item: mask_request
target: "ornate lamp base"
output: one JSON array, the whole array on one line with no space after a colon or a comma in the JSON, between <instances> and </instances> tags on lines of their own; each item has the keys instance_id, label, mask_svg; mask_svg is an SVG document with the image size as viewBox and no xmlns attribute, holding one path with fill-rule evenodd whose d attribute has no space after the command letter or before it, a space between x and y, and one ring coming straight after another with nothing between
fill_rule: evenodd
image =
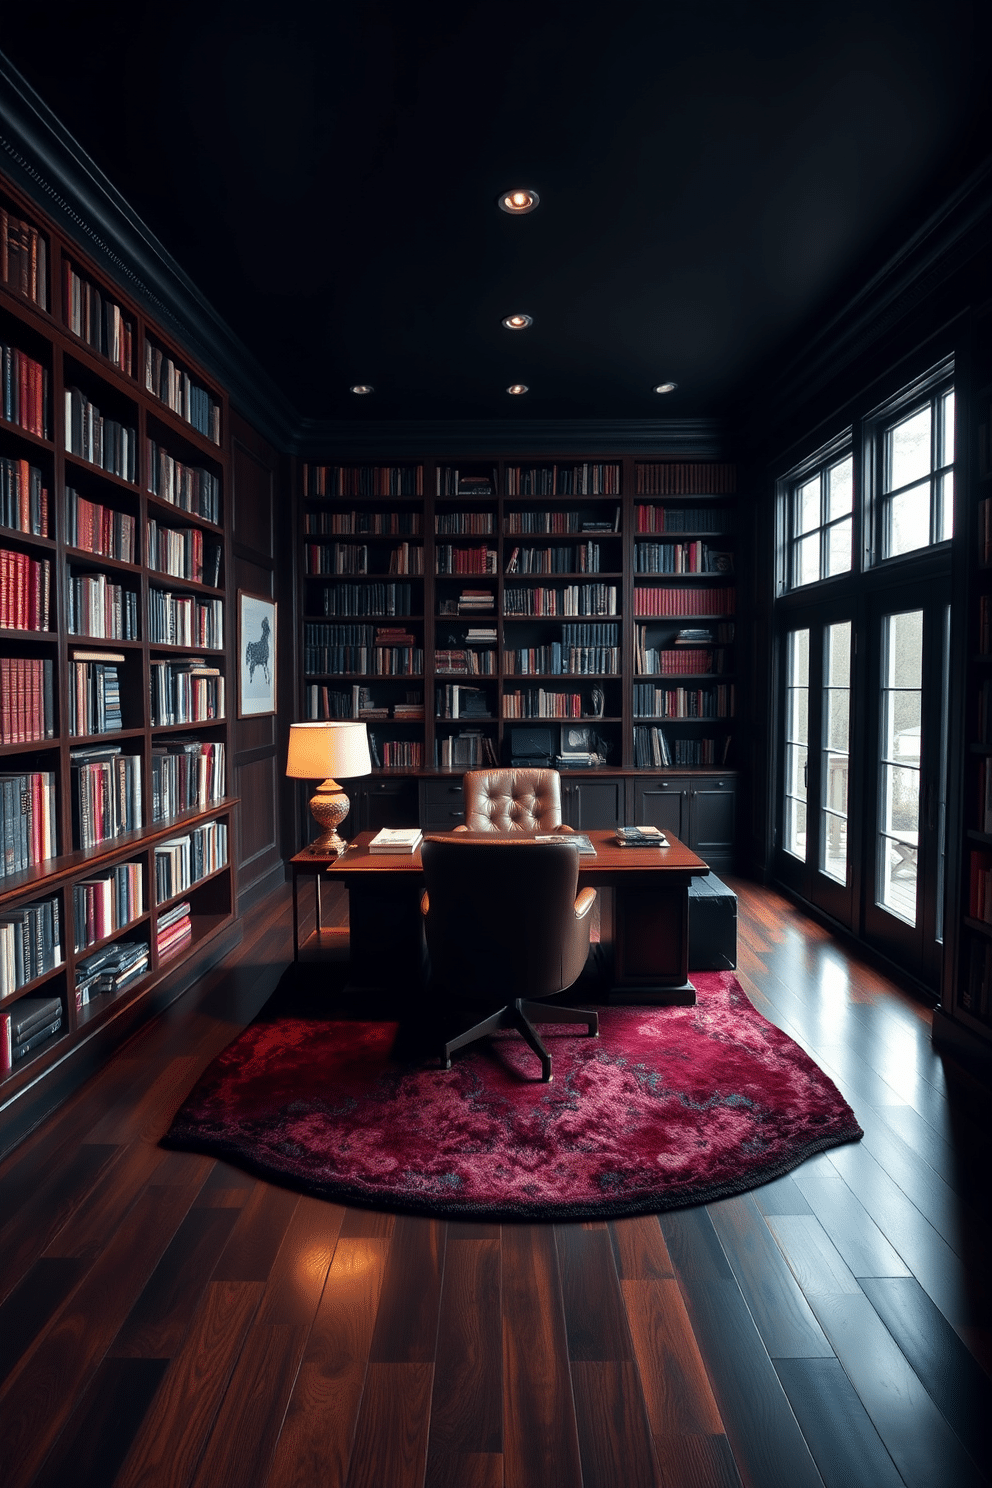
<instances>
[{"instance_id":1,"label":"ornate lamp base","mask_svg":"<svg viewBox=\"0 0 992 1488\"><path fill-rule=\"evenodd\" d=\"M337 829L347 816L350 809L350 801L345 791L336 780L327 778L318 788L309 803L312 816L323 831L310 845L308 851L313 856L337 856L346 850L347 844L340 836Z\"/></svg>"}]
</instances>

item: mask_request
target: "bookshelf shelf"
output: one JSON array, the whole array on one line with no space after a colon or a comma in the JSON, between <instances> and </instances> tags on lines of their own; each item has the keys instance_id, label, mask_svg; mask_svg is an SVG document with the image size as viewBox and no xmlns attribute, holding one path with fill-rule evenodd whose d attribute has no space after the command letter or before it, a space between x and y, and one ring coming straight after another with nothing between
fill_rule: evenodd
<instances>
[{"instance_id":1,"label":"bookshelf shelf","mask_svg":"<svg viewBox=\"0 0 992 1488\"><path fill-rule=\"evenodd\" d=\"M17 712L1 732L41 732L40 719L54 734L0 743L0 812L0 910L5 916L56 899L61 963L0 999L0 1112L4 1113L124 1009L181 981L191 953L234 929L236 894L233 854L192 885L191 933L167 960L157 954L154 895L156 848L208 824L207 838L231 831L236 798L195 796L199 804L165 819L154 819L153 772L168 742L166 771L185 772L175 759L202 738L212 790L228 757L228 718L155 725L149 684L155 662L195 657L218 671L230 687L233 617L227 584L230 536L225 516L230 479L227 397L142 311L11 187L0 187L0 240L12 215L44 241L43 266L34 261L37 302L0 272L0 340L38 364L32 418L0 418L0 551L7 552L5 590L33 583L47 595L49 629L5 624L0 630L5 696L12 678ZM84 752L110 781L126 774L131 827L88 846L76 846L82 829L76 756ZM119 929L88 941L76 921L83 884L121 874L126 863L144 884L144 908ZM122 941L143 943L149 963L132 981L80 1004L76 996L78 962ZM5 1037L22 997L57 995L62 1025L52 1036L5 1069ZM145 368L152 344L180 369L179 384L195 417L206 414L214 436L200 432L145 386ZM207 647L151 638L152 603L169 612L170 595L194 613L193 637L206 614L223 643ZM132 607L131 633L114 636L113 593L105 611L95 591L101 576L124 591L118 605ZM105 635L88 629L94 609L82 605L70 632L70 605L85 596L107 620ZM107 728L95 728L88 689L98 684L110 714ZM219 584L196 578L198 559L219 548ZM13 807L20 788L31 796L28 836L15 821ZM163 551L182 573L153 567ZM161 536L160 546L148 552L149 521ZM32 614L22 598L16 617ZM85 732L69 732L77 715ZM113 759L133 759L127 771Z\"/></svg>"}]
</instances>

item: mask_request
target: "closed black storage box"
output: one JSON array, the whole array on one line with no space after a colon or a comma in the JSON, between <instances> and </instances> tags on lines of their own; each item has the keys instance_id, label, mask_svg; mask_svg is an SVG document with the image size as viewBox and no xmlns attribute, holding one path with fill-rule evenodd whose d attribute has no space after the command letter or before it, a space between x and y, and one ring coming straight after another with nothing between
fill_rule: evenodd
<instances>
[{"instance_id":1,"label":"closed black storage box","mask_svg":"<svg viewBox=\"0 0 992 1488\"><path fill-rule=\"evenodd\" d=\"M689 890L688 928L689 932L688 963L689 971L734 969L737 964L737 896L713 874L692 878Z\"/></svg>"}]
</instances>

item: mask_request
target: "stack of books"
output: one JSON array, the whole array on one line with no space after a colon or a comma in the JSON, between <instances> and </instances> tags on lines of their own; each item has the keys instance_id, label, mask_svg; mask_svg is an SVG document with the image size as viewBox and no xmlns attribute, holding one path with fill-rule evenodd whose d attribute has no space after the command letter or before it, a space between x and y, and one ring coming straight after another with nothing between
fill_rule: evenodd
<instances>
[{"instance_id":1,"label":"stack of books","mask_svg":"<svg viewBox=\"0 0 992 1488\"><path fill-rule=\"evenodd\" d=\"M147 944L137 941L112 942L93 954L76 963L75 1001L77 1010L87 1005L97 995L103 993L117 994L147 971L149 962L149 949Z\"/></svg>"},{"instance_id":2,"label":"stack of books","mask_svg":"<svg viewBox=\"0 0 992 1488\"><path fill-rule=\"evenodd\" d=\"M178 954L192 940L191 917L191 908L189 903L184 901L175 905L158 917L156 928L156 945L159 964L163 963Z\"/></svg>"},{"instance_id":3,"label":"stack of books","mask_svg":"<svg viewBox=\"0 0 992 1488\"><path fill-rule=\"evenodd\" d=\"M616 831L617 844L621 846L638 847L665 847L669 845L668 840L663 832L655 826L617 826Z\"/></svg>"},{"instance_id":4,"label":"stack of books","mask_svg":"<svg viewBox=\"0 0 992 1488\"><path fill-rule=\"evenodd\" d=\"M58 996L43 998L22 998L10 1010L0 1015L0 1072L9 1071L16 1063L57 1033L62 1024L62 1005Z\"/></svg>"},{"instance_id":5,"label":"stack of books","mask_svg":"<svg viewBox=\"0 0 992 1488\"><path fill-rule=\"evenodd\" d=\"M412 854L417 850L423 839L423 833L419 828L397 829L384 828L379 831L369 844L369 852L373 854Z\"/></svg>"}]
</instances>

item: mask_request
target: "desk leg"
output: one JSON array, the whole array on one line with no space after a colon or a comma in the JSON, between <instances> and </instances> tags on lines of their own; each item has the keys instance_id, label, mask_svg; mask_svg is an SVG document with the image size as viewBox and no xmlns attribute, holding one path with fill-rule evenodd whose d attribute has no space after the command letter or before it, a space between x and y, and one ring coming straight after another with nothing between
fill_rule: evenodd
<instances>
[{"instance_id":1,"label":"desk leg","mask_svg":"<svg viewBox=\"0 0 992 1488\"><path fill-rule=\"evenodd\" d=\"M614 922L614 973L609 992L610 1003L690 1006L696 1002L696 991L688 978L688 882L685 886L629 885L618 886L615 895Z\"/></svg>"},{"instance_id":2,"label":"desk leg","mask_svg":"<svg viewBox=\"0 0 992 1488\"><path fill-rule=\"evenodd\" d=\"M349 881L350 988L376 988L392 990L421 983L425 963L425 940L420 906L421 886L417 881L390 879L388 875L375 874L364 881L356 874Z\"/></svg>"}]
</instances>

